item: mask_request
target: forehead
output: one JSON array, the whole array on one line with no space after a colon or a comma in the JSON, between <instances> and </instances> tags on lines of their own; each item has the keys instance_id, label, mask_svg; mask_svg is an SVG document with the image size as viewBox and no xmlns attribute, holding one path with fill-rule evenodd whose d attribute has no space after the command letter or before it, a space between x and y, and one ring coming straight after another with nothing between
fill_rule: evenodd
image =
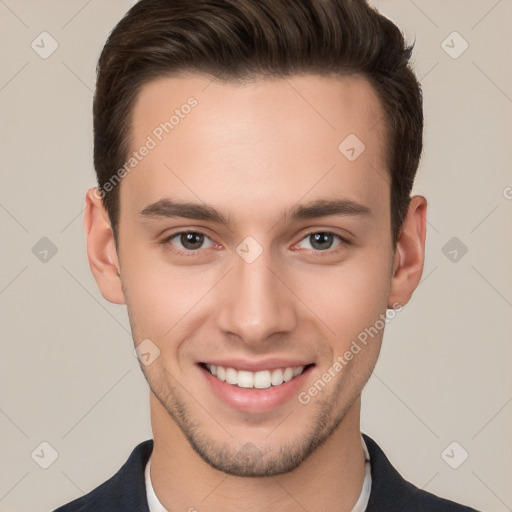
<instances>
[{"instance_id":1,"label":"forehead","mask_svg":"<svg viewBox=\"0 0 512 512\"><path fill-rule=\"evenodd\" d=\"M373 87L361 76L337 77L305 75L282 78L261 78L240 84L194 74L156 79L142 87L133 108L131 123L131 151L137 151L145 146L152 147L134 165L124 180L122 196L137 208L168 195L185 199L204 199L213 204L228 200L246 208L263 203L272 206L272 200L292 204L308 193L308 199L329 194L340 194L362 202L374 202L388 196L389 179L385 164L386 147L383 109Z\"/></svg>"}]
</instances>

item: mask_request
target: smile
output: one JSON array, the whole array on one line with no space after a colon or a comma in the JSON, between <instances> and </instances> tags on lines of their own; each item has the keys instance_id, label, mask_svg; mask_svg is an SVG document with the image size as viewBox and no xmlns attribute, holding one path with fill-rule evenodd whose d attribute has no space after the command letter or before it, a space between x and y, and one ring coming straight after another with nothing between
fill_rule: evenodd
<instances>
[{"instance_id":1,"label":"smile","mask_svg":"<svg viewBox=\"0 0 512 512\"><path fill-rule=\"evenodd\" d=\"M203 366L215 377L219 380L241 388L247 388L266 389L272 386L276 387L297 377L302 374L306 366L287 367L270 370L264 370L253 372L252 371L240 370L230 367L224 367L219 365L207 364Z\"/></svg>"}]
</instances>

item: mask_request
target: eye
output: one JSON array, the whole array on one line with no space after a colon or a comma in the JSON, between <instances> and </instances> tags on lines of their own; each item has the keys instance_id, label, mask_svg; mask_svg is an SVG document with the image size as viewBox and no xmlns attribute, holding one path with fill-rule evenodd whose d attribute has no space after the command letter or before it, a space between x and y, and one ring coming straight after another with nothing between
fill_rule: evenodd
<instances>
[{"instance_id":1,"label":"eye","mask_svg":"<svg viewBox=\"0 0 512 512\"><path fill-rule=\"evenodd\" d=\"M213 246L213 242L209 237L202 233L193 231L182 231L171 235L162 242L172 246L176 246L176 252L181 253L198 252L198 250ZM209 241L209 245L203 247L204 241Z\"/></svg>"},{"instance_id":2,"label":"eye","mask_svg":"<svg viewBox=\"0 0 512 512\"><path fill-rule=\"evenodd\" d=\"M325 232L321 231L319 232L314 232L310 233L303 238L297 245L298 246L305 241L308 246L304 247L305 249L324 252L334 247L337 247L343 244L349 244L348 240L334 233L330 232ZM336 239L338 239L338 243L333 246Z\"/></svg>"}]
</instances>

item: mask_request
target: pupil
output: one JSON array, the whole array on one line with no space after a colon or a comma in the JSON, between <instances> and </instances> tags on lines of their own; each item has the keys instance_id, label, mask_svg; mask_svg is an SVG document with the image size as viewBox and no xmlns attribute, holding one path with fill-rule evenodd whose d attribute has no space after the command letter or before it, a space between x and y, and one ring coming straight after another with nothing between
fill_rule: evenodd
<instances>
[{"instance_id":1,"label":"pupil","mask_svg":"<svg viewBox=\"0 0 512 512\"><path fill-rule=\"evenodd\" d=\"M196 233L183 233L180 238L181 238L181 242L184 247L188 249L195 249L200 248L203 242L203 235Z\"/></svg>"},{"instance_id":2,"label":"pupil","mask_svg":"<svg viewBox=\"0 0 512 512\"><path fill-rule=\"evenodd\" d=\"M328 233L317 233L313 235L312 234L313 240L312 246L319 249L329 249L332 244L332 234ZM315 247L315 243L318 246L316 247Z\"/></svg>"}]
</instances>

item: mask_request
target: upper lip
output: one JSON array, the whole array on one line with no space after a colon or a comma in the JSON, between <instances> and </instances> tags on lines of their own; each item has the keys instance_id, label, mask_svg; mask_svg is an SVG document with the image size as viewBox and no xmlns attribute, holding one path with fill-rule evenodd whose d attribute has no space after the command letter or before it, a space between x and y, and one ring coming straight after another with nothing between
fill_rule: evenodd
<instances>
[{"instance_id":1,"label":"upper lip","mask_svg":"<svg viewBox=\"0 0 512 512\"><path fill-rule=\"evenodd\" d=\"M227 368L233 368L239 370L255 372L256 371L280 369L281 368L306 366L313 363L307 361L296 359L273 358L263 360L231 359L216 359L205 361L202 363L212 365L221 366Z\"/></svg>"}]
</instances>

